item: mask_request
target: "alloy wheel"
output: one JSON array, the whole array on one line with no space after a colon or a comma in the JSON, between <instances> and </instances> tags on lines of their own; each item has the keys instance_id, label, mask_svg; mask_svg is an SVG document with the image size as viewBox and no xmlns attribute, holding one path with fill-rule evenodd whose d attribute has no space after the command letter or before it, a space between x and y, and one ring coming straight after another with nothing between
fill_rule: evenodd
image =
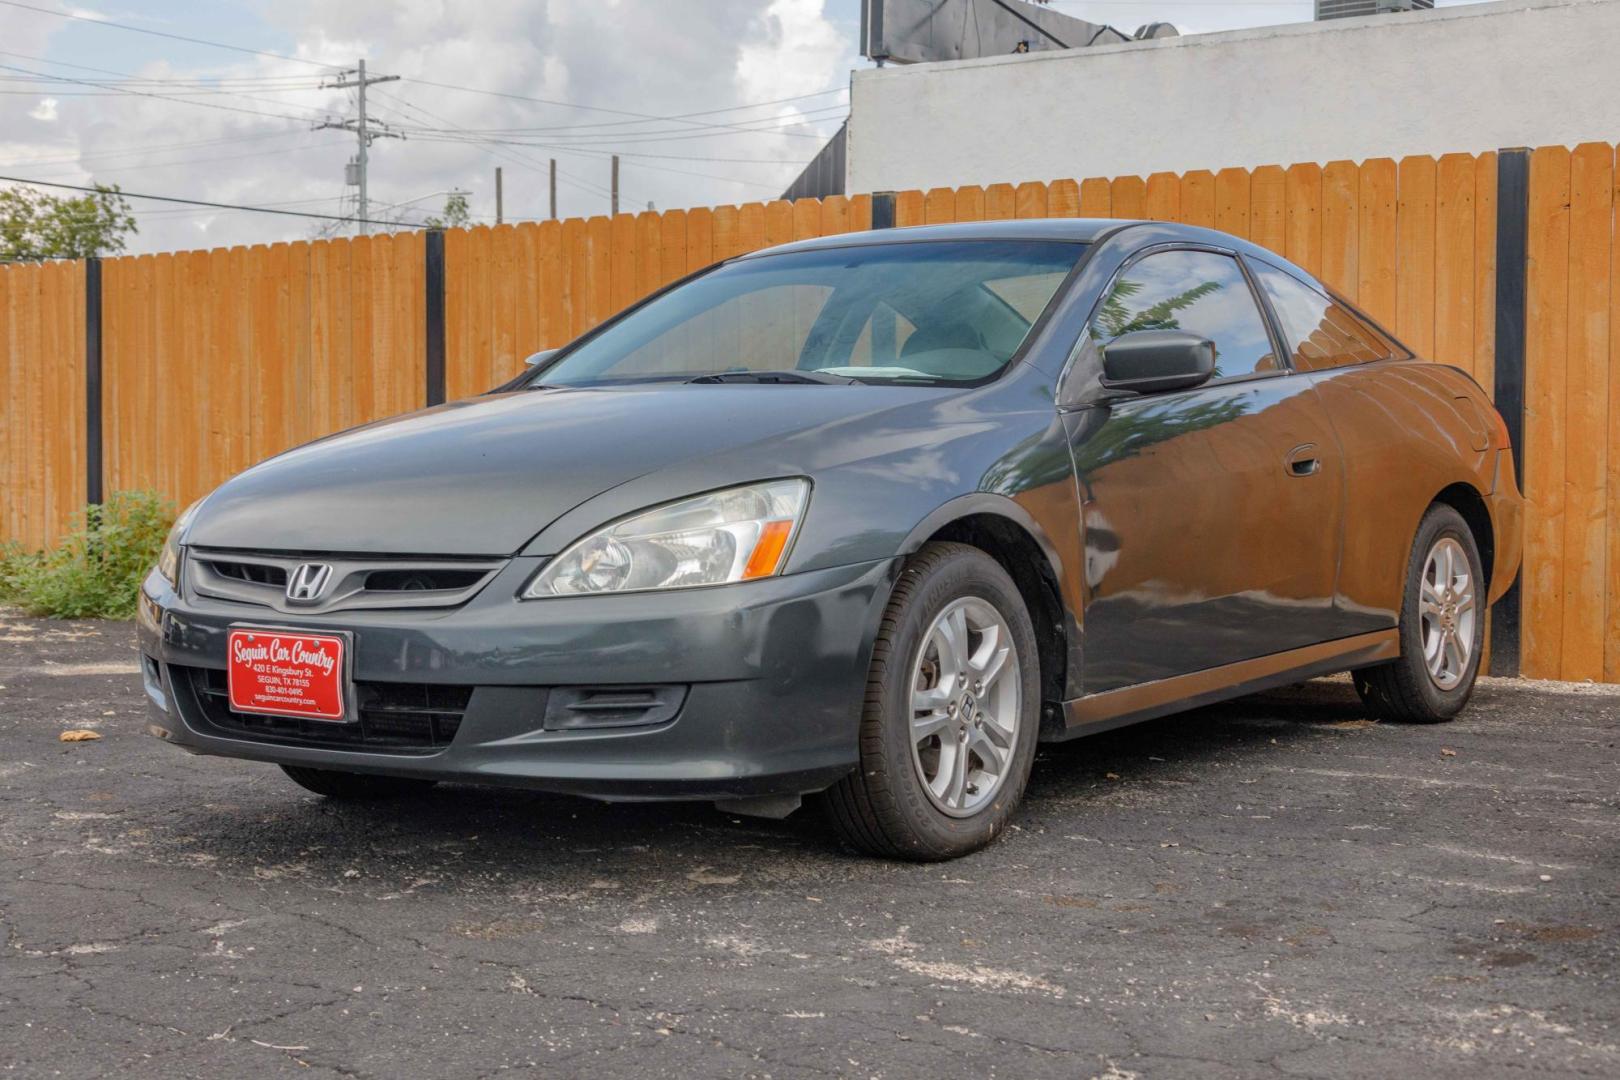
<instances>
[{"instance_id":1,"label":"alloy wheel","mask_svg":"<svg viewBox=\"0 0 1620 1080\"><path fill-rule=\"evenodd\" d=\"M1017 741L1021 710L1021 682L1019 660L1009 624L991 604L974 596L955 600L939 613L923 636L912 667L910 721L913 765L933 805L954 817L970 817L993 798L1009 771Z\"/></svg>"},{"instance_id":2,"label":"alloy wheel","mask_svg":"<svg viewBox=\"0 0 1620 1080\"><path fill-rule=\"evenodd\" d=\"M1456 688L1466 676L1474 647L1477 606L1471 563L1463 547L1452 537L1441 537L1432 547L1426 559L1420 584L1420 632L1426 669L1433 684L1443 692Z\"/></svg>"}]
</instances>

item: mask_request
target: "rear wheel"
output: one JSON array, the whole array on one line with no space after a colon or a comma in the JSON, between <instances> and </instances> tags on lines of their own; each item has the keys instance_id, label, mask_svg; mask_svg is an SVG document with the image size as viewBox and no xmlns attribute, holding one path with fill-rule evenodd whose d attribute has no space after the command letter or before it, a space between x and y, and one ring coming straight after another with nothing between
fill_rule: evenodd
<instances>
[{"instance_id":1,"label":"rear wheel","mask_svg":"<svg viewBox=\"0 0 1620 1080\"><path fill-rule=\"evenodd\" d=\"M1420 525L1409 562L1400 627L1402 655L1398 660L1352 673L1355 685L1364 703L1382 719L1429 724L1453 719L1467 703L1476 679L1483 646L1486 592L1477 545L1467 524L1454 508L1439 503L1430 508Z\"/></svg>"},{"instance_id":2,"label":"rear wheel","mask_svg":"<svg viewBox=\"0 0 1620 1080\"><path fill-rule=\"evenodd\" d=\"M436 781L369 774L363 774L298 766L282 765L282 769L295 783L308 790L329 798L345 801L373 801L398 798L423 793L433 787Z\"/></svg>"},{"instance_id":3,"label":"rear wheel","mask_svg":"<svg viewBox=\"0 0 1620 1080\"><path fill-rule=\"evenodd\" d=\"M921 860L949 859L983 847L1005 828L1022 795L1034 756L1040 699L1034 628L1015 585L1000 565L979 549L955 543L932 543L909 560L889 602L874 649L860 730L860 768L824 794L823 802L834 825L852 845L872 854Z\"/></svg>"}]
</instances>

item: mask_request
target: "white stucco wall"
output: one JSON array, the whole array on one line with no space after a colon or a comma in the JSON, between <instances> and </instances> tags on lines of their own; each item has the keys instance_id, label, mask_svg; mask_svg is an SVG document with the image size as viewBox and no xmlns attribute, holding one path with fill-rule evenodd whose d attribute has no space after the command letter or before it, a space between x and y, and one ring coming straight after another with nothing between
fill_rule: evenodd
<instances>
[{"instance_id":1,"label":"white stucco wall","mask_svg":"<svg viewBox=\"0 0 1620 1080\"><path fill-rule=\"evenodd\" d=\"M1620 0L1518 0L1413 14L1256 29L1105 47L858 71L853 78L847 174L849 192L859 192L1293 163L1620 140Z\"/></svg>"}]
</instances>

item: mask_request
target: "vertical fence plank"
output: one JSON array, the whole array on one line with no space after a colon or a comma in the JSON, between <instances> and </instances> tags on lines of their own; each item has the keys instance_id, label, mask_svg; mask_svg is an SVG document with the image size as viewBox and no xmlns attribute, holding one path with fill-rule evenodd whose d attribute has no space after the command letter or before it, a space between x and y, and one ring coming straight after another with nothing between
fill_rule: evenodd
<instances>
[{"instance_id":1,"label":"vertical fence plank","mask_svg":"<svg viewBox=\"0 0 1620 1080\"><path fill-rule=\"evenodd\" d=\"M743 252L740 227L740 212L738 207L729 205L715 208L713 224L713 255L716 260L730 260Z\"/></svg>"},{"instance_id":2,"label":"vertical fence plank","mask_svg":"<svg viewBox=\"0 0 1620 1080\"><path fill-rule=\"evenodd\" d=\"M605 320L612 312L611 253L612 249L611 222L606 215L596 215L587 220L585 233L586 291L585 311L586 329L593 328ZM684 229L684 213L678 225L682 232L681 252L682 260L676 271L676 277L686 272L684 261L685 244Z\"/></svg>"},{"instance_id":3,"label":"vertical fence plank","mask_svg":"<svg viewBox=\"0 0 1620 1080\"><path fill-rule=\"evenodd\" d=\"M1048 212L1051 217L1080 217L1080 195L1078 182L1071 179L1061 179L1050 182L1047 190Z\"/></svg>"},{"instance_id":4,"label":"vertical fence plank","mask_svg":"<svg viewBox=\"0 0 1620 1080\"><path fill-rule=\"evenodd\" d=\"M1215 178L1215 228L1239 236L1247 236L1249 228L1251 177L1245 169L1228 168L1219 171Z\"/></svg>"},{"instance_id":5,"label":"vertical fence plank","mask_svg":"<svg viewBox=\"0 0 1620 1080\"><path fill-rule=\"evenodd\" d=\"M956 190L955 219L961 222L985 220L985 193L982 187L975 185L968 185Z\"/></svg>"},{"instance_id":6,"label":"vertical fence plank","mask_svg":"<svg viewBox=\"0 0 1620 1080\"><path fill-rule=\"evenodd\" d=\"M948 187L934 187L925 192L923 213L925 224L940 224L953 223L956 219L956 190Z\"/></svg>"},{"instance_id":7,"label":"vertical fence plank","mask_svg":"<svg viewBox=\"0 0 1620 1080\"><path fill-rule=\"evenodd\" d=\"M820 235L820 221L821 217L819 200L815 198L804 198L792 202L794 222L793 235L795 240L811 239ZM693 210L690 214L697 214L701 211Z\"/></svg>"},{"instance_id":8,"label":"vertical fence plank","mask_svg":"<svg viewBox=\"0 0 1620 1080\"><path fill-rule=\"evenodd\" d=\"M1358 303L1376 320L1390 327L1396 323L1396 251L1397 173L1393 160L1380 158L1363 161L1360 170L1358 252Z\"/></svg>"},{"instance_id":9,"label":"vertical fence plank","mask_svg":"<svg viewBox=\"0 0 1620 1080\"><path fill-rule=\"evenodd\" d=\"M1434 359L1435 265L1435 199L1436 165L1431 157L1410 155L1399 162L1397 186L1396 315L1394 332L1423 359Z\"/></svg>"},{"instance_id":10,"label":"vertical fence plank","mask_svg":"<svg viewBox=\"0 0 1620 1080\"><path fill-rule=\"evenodd\" d=\"M1561 669L1564 509L1565 505L1564 404L1566 390L1569 242L1570 153L1561 146L1535 149L1530 159L1529 232L1526 303L1525 516L1525 568L1523 576L1522 672L1529 677L1556 678Z\"/></svg>"},{"instance_id":11,"label":"vertical fence plank","mask_svg":"<svg viewBox=\"0 0 1620 1080\"><path fill-rule=\"evenodd\" d=\"M1162 221L1180 221L1182 211L1181 178L1176 174L1168 172L1152 173L1146 180L1143 208L1144 216L1151 220Z\"/></svg>"},{"instance_id":12,"label":"vertical fence plank","mask_svg":"<svg viewBox=\"0 0 1620 1080\"><path fill-rule=\"evenodd\" d=\"M538 223L536 244L540 283L539 334L536 348L556 348L566 343L570 337L564 293L566 274L563 256L562 227L556 219ZM637 293L641 294L640 262L645 260L646 237L639 215L637 221L637 248L638 254Z\"/></svg>"},{"instance_id":13,"label":"vertical fence plank","mask_svg":"<svg viewBox=\"0 0 1620 1080\"><path fill-rule=\"evenodd\" d=\"M1322 212L1322 169L1314 164L1295 164L1285 171L1284 253L1288 259L1314 275L1321 275L1323 245Z\"/></svg>"},{"instance_id":14,"label":"vertical fence plank","mask_svg":"<svg viewBox=\"0 0 1620 1080\"><path fill-rule=\"evenodd\" d=\"M622 310L636 301L640 295L637 282L637 244L638 238L635 215L619 214L613 218L611 244L611 304L614 310Z\"/></svg>"},{"instance_id":15,"label":"vertical fence plank","mask_svg":"<svg viewBox=\"0 0 1620 1080\"><path fill-rule=\"evenodd\" d=\"M1322 233L1321 264L1318 275L1328 285L1355 301L1358 287L1358 207L1359 171L1354 163L1347 161L1333 161L1325 166L1322 174L1321 229Z\"/></svg>"},{"instance_id":16,"label":"vertical fence plank","mask_svg":"<svg viewBox=\"0 0 1620 1080\"><path fill-rule=\"evenodd\" d=\"M1433 299L1433 353L1430 359L1460 367L1474 376L1475 299L1475 161L1469 154L1450 154L1439 159L1436 176Z\"/></svg>"},{"instance_id":17,"label":"vertical fence plank","mask_svg":"<svg viewBox=\"0 0 1620 1080\"><path fill-rule=\"evenodd\" d=\"M740 251L744 253L759 250L767 245L765 205L761 203L751 203L740 207L739 226ZM870 220L868 211L868 227Z\"/></svg>"},{"instance_id":18,"label":"vertical fence plank","mask_svg":"<svg viewBox=\"0 0 1620 1080\"><path fill-rule=\"evenodd\" d=\"M661 235L661 271L660 286L667 284L685 275L687 271L687 239L686 214L684 210L673 210L663 213ZM781 207L788 208L790 204L780 203ZM791 213L787 214L790 226Z\"/></svg>"},{"instance_id":19,"label":"vertical fence plank","mask_svg":"<svg viewBox=\"0 0 1620 1080\"><path fill-rule=\"evenodd\" d=\"M1600 680L1604 675L1605 588L1598 585L1610 577L1606 556L1607 465L1610 362L1611 227L1613 218L1614 152L1610 145L1590 143L1577 147L1570 160L1569 248L1564 449L1565 455L1562 624L1559 677L1570 680Z\"/></svg>"},{"instance_id":20,"label":"vertical fence plank","mask_svg":"<svg viewBox=\"0 0 1620 1080\"><path fill-rule=\"evenodd\" d=\"M1094 177L1082 180L1080 186L1081 216L1089 218L1107 218L1112 216L1112 186L1107 179Z\"/></svg>"},{"instance_id":21,"label":"vertical fence plank","mask_svg":"<svg viewBox=\"0 0 1620 1080\"><path fill-rule=\"evenodd\" d=\"M821 199L821 210L822 220L821 227L822 235L840 235L851 231L849 208L849 201L844 195L832 195Z\"/></svg>"},{"instance_id":22,"label":"vertical fence plank","mask_svg":"<svg viewBox=\"0 0 1620 1080\"><path fill-rule=\"evenodd\" d=\"M693 272L707 267L715 261L714 248L714 216L711 209L699 207L688 210L686 250L687 256L687 272ZM819 235L819 207L814 206L814 200L809 200L813 209L812 218L816 224L801 226L812 229L804 235ZM616 305L614 311L620 310Z\"/></svg>"},{"instance_id":23,"label":"vertical fence plank","mask_svg":"<svg viewBox=\"0 0 1620 1080\"><path fill-rule=\"evenodd\" d=\"M1478 382L1490 394L1494 395L1496 344L1495 328L1496 314L1496 226L1498 209L1496 200L1498 163L1495 151L1478 155L1475 163L1474 280L1475 306L1474 359L1470 369Z\"/></svg>"},{"instance_id":24,"label":"vertical fence plank","mask_svg":"<svg viewBox=\"0 0 1620 1080\"><path fill-rule=\"evenodd\" d=\"M1250 180L1250 211L1248 228L1244 234L1248 240L1282 255L1286 246L1286 174L1280 166L1268 165L1253 169Z\"/></svg>"},{"instance_id":25,"label":"vertical fence plank","mask_svg":"<svg viewBox=\"0 0 1620 1080\"><path fill-rule=\"evenodd\" d=\"M490 381L475 392L482 393L515 377L521 369L525 352L520 348L518 336L519 283L521 279L522 242L517 226L501 225L492 230L491 289L493 333ZM608 269L611 241L611 224L604 221L603 234L598 239L603 249L599 254L604 271ZM611 281L602 288L604 306L611 306ZM401 348L400 352L406 356L418 355L417 350ZM405 265L416 265L420 260L411 259ZM416 325L413 319L408 325Z\"/></svg>"},{"instance_id":26,"label":"vertical fence plank","mask_svg":"<svg viewBox=\"0 0 1620 1080\"><path fill-rule=\"evenodd\" d=\"M1111 217L1123 219L1138 219L1144 217L1145 211L1146 186L1142 177L1130 176L1115 177L1110 183Z\"/></svg>"},{"instance_id":27,"label":"vertical fence plank","mask_svg":"<svg viewBox=\"0 0 1620 1080\"><path fill-rule=\"evenodd\" d=\"M1192 170L1181 178L1181 220L1186 224L1209 228L1215 227L1216 192L1214 174L1207 170Z\"/></svg>"},{"instance_id":28,"label":"vertical fence plank","mask_svg":"<svg viewBox=\"0 0 1620 1080\"><path fill-rule=\"evenodd\" d=\"M1047 216L1047 188L1043 182L1024 182L1016 187L1014 196L1015 206L1014 214L1018 218L1041 218Z\"/></svg>"},{"instance_id":29,"label":"vertical fence plank","mask_svg":"<svg viewBox=\"0 0 1620 1080\"><path fill-rule=\"evenodd\" d=\"M1620 265L1620 241L1614 238L1615 225L1620 225L1620 161L1612 166L1614 182L1611 198L1613 215L1610 233L1615 249L1612 253L1611 266L1609 322L1611 367L1608 380L1608 410L1606 427L1605 524L1605 649L1603 679L1608 682L1620 682L1620 375L1613 371L1612 365L1620 359Z\"/></svg>"}]
</instances>

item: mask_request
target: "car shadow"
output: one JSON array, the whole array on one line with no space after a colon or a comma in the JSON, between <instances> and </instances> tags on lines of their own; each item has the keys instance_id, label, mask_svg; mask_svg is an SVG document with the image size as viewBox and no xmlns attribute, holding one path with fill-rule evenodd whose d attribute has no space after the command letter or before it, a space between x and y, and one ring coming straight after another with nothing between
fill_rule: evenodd
<instances>
[{"instance_id":1,"label":"car shadow","mask_svg":"<svg viewBox=\"0 0 1620 1080\"><path fill-rule=\"evenodd\" d=\"M448 783L408 800L343 804L304 793L268 768L231 798L191 805L168 828L183 850L173 853L230 875L300 877L338 884L358 880L398 892L424 882L464 894L536 886L565 890L617 875L668 874L702 884L743 882L746 868L769 859L774 882L784 874L827 875L895 865L863 858L840 844L811 805L780 822L722 813L706 803L603 803L572 796ZM1348 681L1323 681L1199 709L1071 742L1041 746L1021 814L1050 828L1080 828L1088 812L1116 798L1120 780L1173 779L1177 784L1195 783L1213 760L1258 754L1320 736L1322 727L1370 724Z\"/></svg>"}]
</instances>

